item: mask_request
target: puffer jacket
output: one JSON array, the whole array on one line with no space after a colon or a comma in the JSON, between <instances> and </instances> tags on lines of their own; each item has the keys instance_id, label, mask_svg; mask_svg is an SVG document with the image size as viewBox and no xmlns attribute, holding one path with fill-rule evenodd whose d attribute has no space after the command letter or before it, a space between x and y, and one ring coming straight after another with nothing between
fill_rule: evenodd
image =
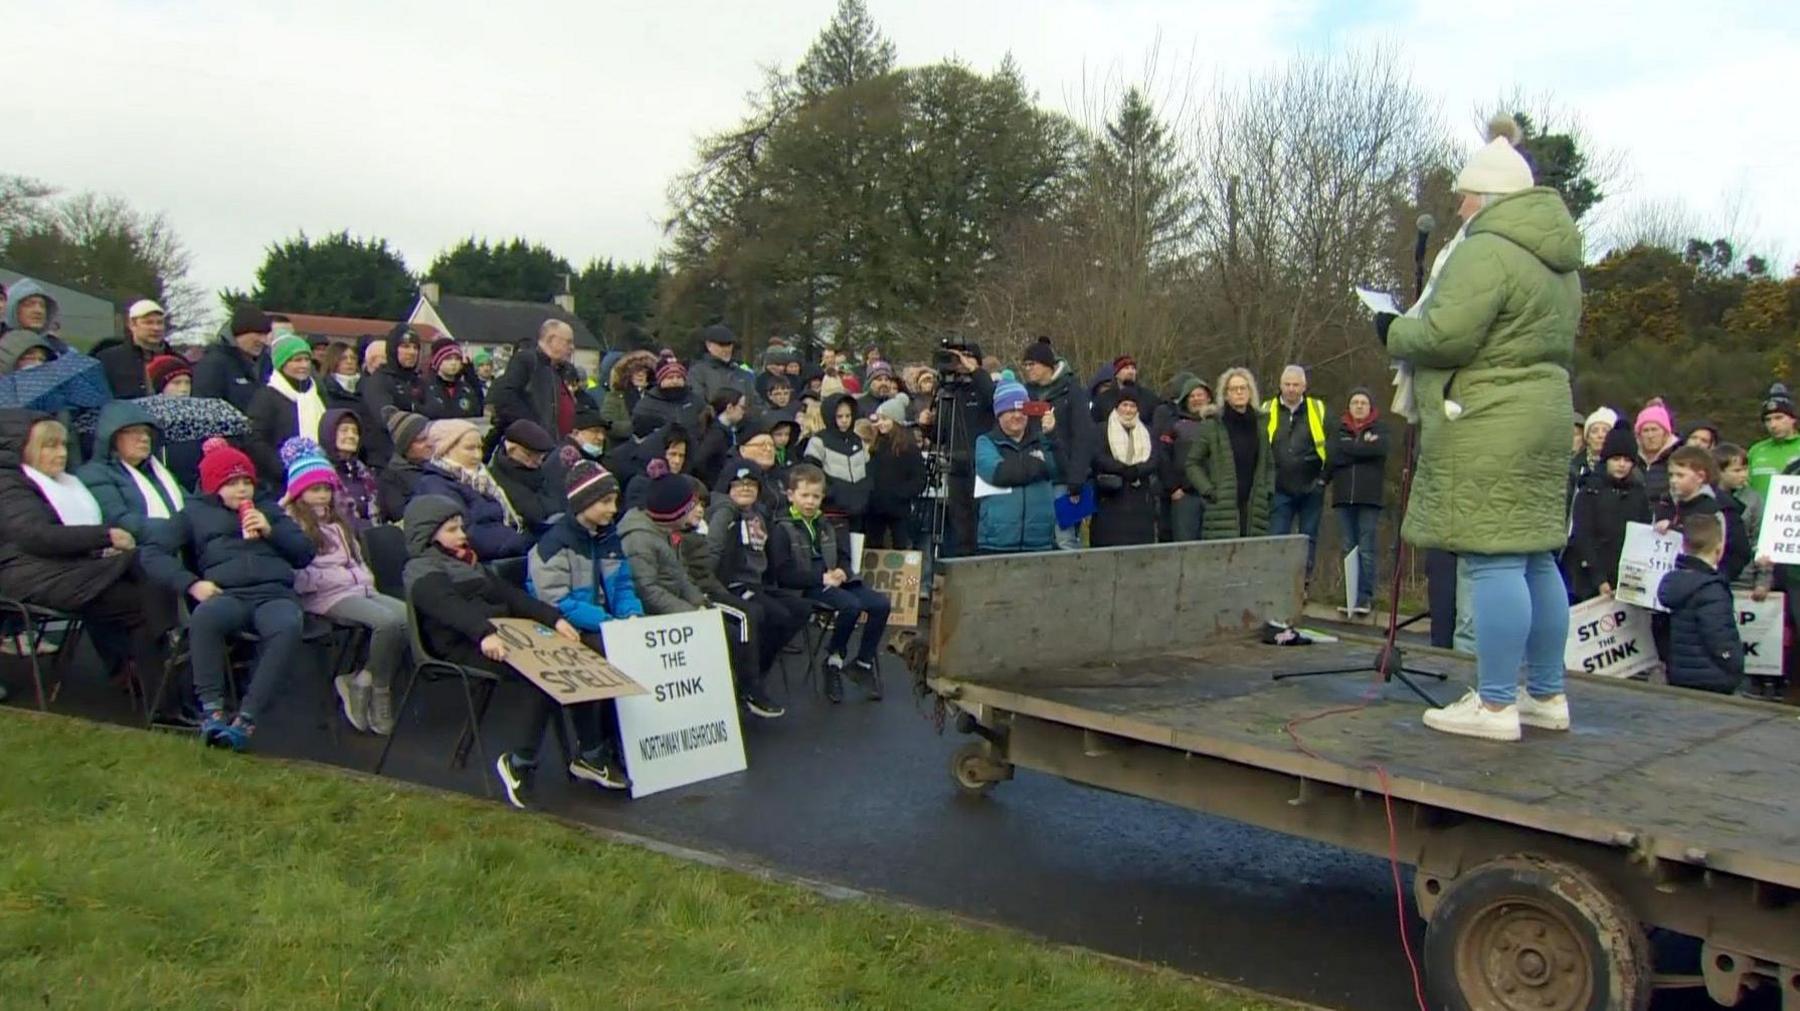
<instances>
[{"instance_id":1,"label":"puffer jacket","mask_svg":"<svg viewBox=\"0 0 1800 1011\"><path fill-rule=\"evenodd\" d=\"M631 384L630 375L633 369L644 368L654 372L657 357L649 351L632 351L623 355L612 364L607 384L608 394L599 408L606 423L608 442L616 444L627 440L633 434L632 414L644 392Z\"/></svg>"},{"instance_id":2,"label":"puffer jacket","mask_svg":"<svg viewBox=\"0 0 1800 1011\"><path fill-rule=\"evenodd\" d=\"M1332 468L1330 478L1332 505L1383 506L1385 494L1386 463L1391 447L1385 420L1373 414L1359 430L1347 417L1340 418L1329 456Z\"/></svg>"},{"instance_id":3,"label":"puffer jacket","mask_svg":"<svg viewBox=\"0 0 1800 1011\"><path fill-rule=\"evenodd\" d=\"M1699 514L1718 517L1724 538L1724 550L1719 569L1728 581L1737 579L1753 558L1753 546L1743 525L1741 510L1727 495L1722 499L1713 487L1703 486L1694 498L1681 502L1668 498L1658 501L1652 499L1651 507L1654 521L1670 521L1672 529L1681 530L1688 519Z\"/></svg>"},{"instance_id":4,"label":"puffer jacket","mask_svg":"<svg viewBox=\"0 0 1800 1011\"><path fill-rule=\"evenodd\" d=\"M820 433L807 442L804 455L823 470L827 478L825 509L829 512L858 518L867 511L873 487L869 454L861 439L853 431L843 432L834 427ZM847 396L834 397L825 406L828 419L839 402L855 400Z\"/></svg>"},{"instance_id":5,"label":"puffer jacket","mask_svg":"<svg viewBox=\"0 0 1800 1011\"><path fill-rule=\"evenodd\" d=\"M1480 554L1532 553L1559 549L1568 535L1564 508L1572 408L1570 369L1583 300L1577 272L1583 261L1583 239L1556 189L1536 187L1499 197L1472 218L1425 293L1417 315L1394 318L1386 336L1389 354L1412 364L1421 425L1419 462L1403 532L1408 542L1421 547ZM1446 400L1460 404L1461 414L1454 422L1445 415Z\"/></svg>"},{"instance_id":6,"label":"puffer jacket","mask_svg":"<svg viewBox=\"0 0 1800 1011\"><path fill-rule=\"evenodd\" d=\"M95 458L82 465L75 474L89 489L99 504L106 522L120 527L142 540L150 524L166 524L184 504L186 495L179 478L165 466L160 475L152 461L161 447L155 445L161 432L145 411L133 401L121 400L107 404L101 411L97 424L94 446ZM156 503L168 514L167 518L153 520L147 515L152 511L139 482L131 476L128 466L115 455L112 441L119 430L136 425L149 426L153 432L152 457L139 466L139 473L154 487L161 484L168 499Z\"/></svg>"},{"instance_id":7,"label":"puffer jacket","mask_svg":"<svg viewBox=\"0 0 1800 1011\"><path fill-rule=\"evenodd\" d=\"M1252 483L1246 502L1248 516L1240 517L1237 474L1230 437L1223 414L1210 419L1195 433L1184 468L1188 481L1205 504L1202 526L1202 540L1212 540L1264 536L1268 534L1273 490L1272 448L1262 436L1265 420L1251 408L1258 438L1253 440L1257 455L1252 471Z\"/></svg>"},{"instance_id":8,"label":"puffer jacket","mask_svg":"<svg viewBox=\"0 0 1800 1011\"><path fill-rule=\"evenodd\" d=\"M1012 489L1004 494L986 496L978 500L977 550L988 552L1054 551L1056 545L1055 484L1060 483L1061 471L1057 453L1034 427L1020 440L1012 440L998 426L975 439L975 474L994 487Z\"/></svg>"},{"instance_id":9,"label":"puffer jacket","mask_svg":"<svg viewBox=\"0 0 1800 1011\"><path fill-rule=\"evenodd\" d=\"M549 529L528 555L528 590L537 598L556 607L563 617L584 633L598 631L607 620L644 616L645 611L635 589L633 573L616 526L591 530L567 514Z\"/></svg>"},{"instance_id":10,"label":"puffer jacket","mask_svg":"<svg viewBox=\"0 0 1800 1011\"><path fill-rule=\"evenodd\" d=\"M701 429L701 413L706 407L706 403L697 397L690 388L664 389L656 387L645 391L632 410L634 428L638 418L651 418L659 429L671 423L677 424L690 433L698 433Z\"/></svg>"},{"instance_id":11,"label":"puffer jacket","mask_svg":"<svg viewBox=\"0 0 1800 1011\"><path fill-rule=\"evenodd\" d=\"M1670 685L1721 693L1735 693L1744 673L1745 655L1737 625L1732 593L1728 580L1704 560L1684 554L1677 559L1676 568L1664 576L1658 588L1658 600L1671 611L1667 675Z\"/></svg>"},{"instance_id":12,"label":"puffer jacket","mask_svg":"<svg viewBox=\"0 0 1800 1011\"><path fill-rule=\"evenodd\" d=\"M369 597L376 593L373 574L369 568L353 554L342 524L335 522L320 525L320 533L324 543L309 564L295 571L294 587L304 611L317 615L324 615L335 605L347 599Z\"/></svg>"},{"instance_id":13,"label":"puffer jacket","mask_svg":"<svg viewBox=\"0 0 1800 1011\"><path fill-rule=\"evenodd\" d=\"M637 593L646 613L656 615L687 612L703 607L707 604L704 595L688 576L684 563L667 530L658 524L641 508L627 512L618 529Z\"/></svg>"},{"instance_id":14,"label":"puffer jacket","mask_svg":"<svg viewBox=\"0 0 1800 1011\"><path fill-rule=\"evenodd\" d=\"M0 595L65 610L79 611L126 573L139 551L122 552L101 557L111 543L107 525L66 526L50 502L21 468L23 451L32 425L51 416L28 410L0 409L0 514L6 518L0 525Z\"/></svg>"},{"instance_id":15,"label":"puffer jacket","mask_svg":"<svg viewBox=\"0 0 1800 1011\"><path fill-rule=\"evenodd\" d=\"M182 513L165 528L153 532L143 543L143 566L151 577L185 596L191 585L204 579L217 585L222 591L246 600L297 599L294 587L296 571L312 563L317 549L273 498L258 498L254 505L269 520L270 532L261 538L245 539L237 511L225 508L217 495L189 496ZM197 572L188 570L185 558L195 559Z\"/></svg>"},{"instance_id":16,"label":"puffer jacket","mask_svg":"<svg viewBox=\"0 0 1800 1011\"><path fill-rule=\"evenodd\" d=\"M482 562L524 556L532 547L532 537L507 525L505 508L498 500L487 496L459 480L455 474L432 462L419 467L419 476L413 487L412 497L428 495L441 496L460 503L470 544Z\"/></svg>"},{"instance_id":17,"label":"puffer jacket","mask_svg":"<svg viewBox=\"0 0 1800 1011\"><path fill-rule=\"evenodd\" d=\"M1590 599L1599 593L1601 585L1617 586L1619 560L1628 522L1651 523L1652 509L1641 477L1635 468L1623 481L1613 481L1602 466L1588 475L1577 488L1573 507L1572 530L1565 558L1571 575L1572 590L1578 600Z\"/></svg>"},{"instance_id":18,"label":"puffer jacket","mask_svg":"<svg viewBox=\"0 0 1800 1011\"><path fill-rule=\"evenodd\" d=\"M834 523L822 513L811 520L804 519L790 506L771 526L767 549L771 581L779 588L803 592L821 590L825 572L842 568L848 575L853 568L848 527ZM853 578L844 585L852 585L858 581Z\"/></svg>"}]
</instances>

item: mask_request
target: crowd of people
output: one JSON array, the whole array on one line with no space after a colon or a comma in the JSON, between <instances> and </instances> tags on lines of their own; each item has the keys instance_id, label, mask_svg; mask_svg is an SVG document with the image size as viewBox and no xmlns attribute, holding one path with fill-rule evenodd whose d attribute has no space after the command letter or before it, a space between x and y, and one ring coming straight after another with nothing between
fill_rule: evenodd
<instances>
[{"instance_id":1,"label":"crowd of people","mask_svg":"<svg viewBox=\"0 0 1800 1011\"><path fill-rule=\"evenodd\" d=\"M1154 389L1127 354L1086 377L1044 336L1025 345L1011 364L951 340L928 362L897 365L876 345L856 359L771 338L752 369L731 329L715 323L694 334L695 359L647 346L610 351L592 382L574 366L571 327L549 319L503 363L401 326L356 343L309 340L255 306L238 307L222 335L195 357L168 346L162 307L142 300L127 310L127 334L90 352L113 397L99 408L0 408L0 595L80 615L109 665L141 685L176 652L189 657L187 678L161 702L158 720L196 728L207 743L242 750L289 681L308 614L368 630L362 657L333 683L346 720L360 732L391 733L394 686L406 663L410 595L424 645L436 656L510 680L495 617L528 617L598 650L605 621L718 607L728 622L734 680L745 713L770 720L784 715L765 682L814 613L832 618L821 677L826 698L841 703L847 682L877 700L889 599L860 581L850 535L872 548L925 549L931 557L1077 549L1297 533L1306 536L1309 580L1327 504L1343 551L1363 560L1345 608L1354 617L1372 609L1397 433L1371 391L1356 387L1334 408L1312 394L1306 369L1287 366L1266 401L1251 368L1230 366L1213 379L1184 370ZM1559 537L1562 606L1613 591L1626 522L1689 530L1695 546L1663 592L1717 604L1713 575L1766 594L1783 574L1750 558L1761 494L1773 474L1800 471L1794 400L1777 386L1763 407L1767 437L1742 450L1705 422L1679 429L1665 404L1653 400L1628 424L1606 407L1577 421ZM59 339L55 301L28 281L14 286L0 337L0 373L24 372L83 354ZM1673 681L1720 690L1738 687L1708 625L1681 618L1658 624ZM615 711L599 702L574 713L580 748L569 772L610 789L627 788ZM494 772L522 806L553 701L533 690ZM400 524L409 556L400 588L376 586L365 532ZM166 435L169 402L228 404L242 430ZM247 691L234 699L225 679L228 650L247 631L260 643ZM503 579L488 562L520 558L524 579ZM1496 578L1475 555L1471 582Z\"/></svg>"}]
</instances>

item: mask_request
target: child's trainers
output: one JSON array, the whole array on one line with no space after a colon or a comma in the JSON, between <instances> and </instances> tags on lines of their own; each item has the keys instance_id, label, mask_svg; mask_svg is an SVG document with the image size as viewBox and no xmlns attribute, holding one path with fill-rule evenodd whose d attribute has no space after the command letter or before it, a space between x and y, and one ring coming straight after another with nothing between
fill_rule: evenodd
<instances>
[{"instance_id":1,"label":"child's trainers","mask_svg":"<svg viewBox=\"0 0 1800 1011\"><path fill-rule=\"evenodd\" d=\"M201 722L201 739L207 747L222 747L229 746L223 737L231 724L223 710L207 710Z\"/></svg>"},{"instance_id":2,"label":"child's trainers","mask_svg":"<svg viewBox=\"0 0 1800 1011\"><path fill-rule=\"evenodd\" d=\"M877 701L883 699L883 684L879 668L873 660L857 659L851 667L851 677L865 692L869 699Z\"/></svg>"},{"instance_id":3,"label":"child's trainers","mask_svg":"<svg viewBox=\"0 0 1800 1011\"><path fill-rule=\"evenodd\" d=\"M832 654L827 659L824 672L824 691L828 700L833 703L841 703L844 697L843 684L843 675L845 664L845 658L839 654Z\"/></svg>"},{"instance_id":4,"label":"child's trainers","mask_svg":"<svg viewBox=\"0 0 1800 1011\"><path fill-rule=\"evenodd\" d=\"M345 719L359 732L367 733L370 729L368 715L368 695L365 686L357 682L360 675L342 674L333 679L334 686L340 701Z\"/></svg>"},{"instance_id":5,"label":"child's trainers","mask_svg":"<svg viewBox=\"0 0 1800 1011\"><path fill-rule=\"evenodd\" d=\"M1560 694L1540 700L1525 692L1520 694L1517 702L1519 722L1524 725L1552 731L1567 731L1570 727L1570 713L1566 694Z\"/></svg>"},{"instance_id":6,"label":"child's trainers","mask_svg":"<svg viewBox=\"0 0 1800 1011\"><path fill-rule=\"evenodd\" d=\"M569 763L569 773L575 778L593 783L609 790L630 790L631 782L621 763L608 748L593 753L580 755Z\"/></svg>"},{"instance_id":7,"label":"child's trainers","mask_svg":"<svg viewBox=\"0 0 1800 1011\"><path fill-rule=\"evenodd\" d=\"M376 735L387 736L392 734L394 725L393 699L390 685L372 683L368 690L369 707L368 718L370 731Z\"/></svg>"},{"instance_id":8,"label":"child's trainers","mask_svg":"<svg viewBox=\"0 0 1800 1011\"><path fill-rule=\"evenodd\" d=\"M255 730L254 721L240 713L232 722L219 731L215 746L227 747L236 752L242 752L248 749L251 737Z\"/></svg>"},{"instance_id":9,"label":"child's trainers","mask_svg":"<svg viewBox=\"0 0 1800 1011\"><path fill-rule=\"evenodd\" d=\"M523 810L527 808L526 799L528 795L532 763L521 761L511 752L504 752L496 759L495 770L503 786L507 802L513 807Z\"/></svg>"},{"instance_id":10,"label":"child's trainers","mask_svg":"<svg viewBox=\"0 0 1800 1011\"><path fill-rule=\"evenodd\" d=\"M749 713L760 718L769 719L779 718L785 715L785 709L776 703L764 692L759 688L752 688L744 691L741 696L741 701Z\"/></svg>"}]
</instances>

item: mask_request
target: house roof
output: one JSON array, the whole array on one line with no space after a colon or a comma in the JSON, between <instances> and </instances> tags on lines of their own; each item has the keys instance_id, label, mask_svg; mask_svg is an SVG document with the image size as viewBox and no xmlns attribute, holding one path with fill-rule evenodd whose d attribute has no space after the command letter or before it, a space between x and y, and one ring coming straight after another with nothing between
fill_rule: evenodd
<instances>
[{"instance_id":1,"label":"house roof","mask_svg":"<svg viewBox=\"0 0 1800 1011\"><path fill-rule=\"evenodd\" d=\"M568 324L574 333L576 348L602 350L601 343L580 319L553 303L546 303L449 295L440 295L432 303L448 330L459 342L498 345L512 345L523 339L534 339L544 319L552 318Z\"/></svg>"},{"instance_id":2,"label":"house roof","mask_svg":"<svg viewBox=\"0 0 1800 1011\"><path fill-rule=\"evenodd\" d=\"M345 340L351 342L365 335L386 336L399 321L368 318L344 317L298 313L279 310L269 310L271 315L285 315L298 333L309 338L319 337ZM428 341L437 334L436 329L428 324L412 324L412 328Z\"/></svg>"}]
</instances>

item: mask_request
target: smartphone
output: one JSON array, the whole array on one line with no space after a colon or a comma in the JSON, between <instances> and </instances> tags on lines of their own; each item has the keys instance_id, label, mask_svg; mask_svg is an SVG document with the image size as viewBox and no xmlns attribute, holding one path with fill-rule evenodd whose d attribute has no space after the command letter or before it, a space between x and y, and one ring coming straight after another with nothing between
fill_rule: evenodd
<instances>
[{"instance_id":1,"label":"smartphone","mask_svg":"<svg viewBox=\"0 0 1800 1011\"><path fill-rule=\"evenodd\" d=\"M1048 401L1027 401L1023 406L1022 411L1028 418L1041 418L1050 413L1052 406Z\"/></svg>"}]
</instances>

